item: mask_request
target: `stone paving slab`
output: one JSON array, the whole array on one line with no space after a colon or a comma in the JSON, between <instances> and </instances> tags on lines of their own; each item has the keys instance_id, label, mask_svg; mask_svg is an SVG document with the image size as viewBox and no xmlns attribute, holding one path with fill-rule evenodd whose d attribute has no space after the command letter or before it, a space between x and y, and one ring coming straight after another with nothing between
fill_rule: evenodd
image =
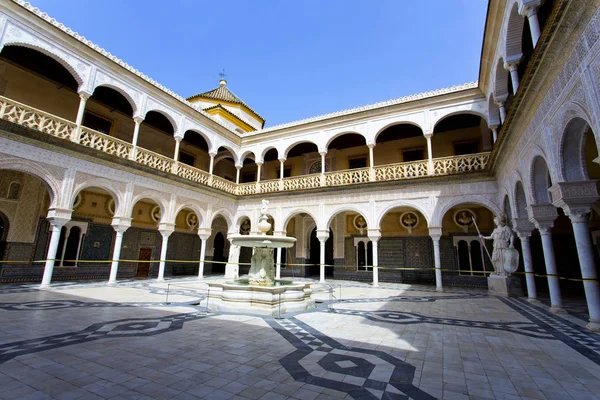
<instances>
[{"instance_id":1,"label":"stone paving slab","mask_svg":"<svg viewBox=\"0 0 600 400\"><path fill-rule=\"evenodd\" d=\"M9 285L0 287L0 399L436 399L600 399L600 336L586 331L580 316L553 315L544 304L533 305L522 299L494 297L481 290L448 289L441 293L428 286L384 283L380 289L360 282L328 282L334 292L332 297L326 285L314 284L319 307L308 312L285 315L282 319L245 314L205 312L200 281L184 277L163 282L130 280L109 288L104 282L57 284L49 290L37 290L35 285ZM167 286L173 303L164 304Z\"/></svg>"}]
</instances>

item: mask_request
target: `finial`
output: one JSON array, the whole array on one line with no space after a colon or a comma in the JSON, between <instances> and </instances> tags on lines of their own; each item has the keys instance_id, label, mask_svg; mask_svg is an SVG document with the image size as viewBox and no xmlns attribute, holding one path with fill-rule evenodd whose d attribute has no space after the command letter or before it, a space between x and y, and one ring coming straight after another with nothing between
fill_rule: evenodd
<instances>
[{"instance_id":1,"label":"finial","mask_svg":"<svg viewBox=\"0 0 600 400\"><path fill-rule=\"evenodd\" d=\"M227 76L224 69L219 74L219 75L221 78L219 84L220 82L220 86L226 86L227 82L225 78Z\"/></svg>"}]
</instances>

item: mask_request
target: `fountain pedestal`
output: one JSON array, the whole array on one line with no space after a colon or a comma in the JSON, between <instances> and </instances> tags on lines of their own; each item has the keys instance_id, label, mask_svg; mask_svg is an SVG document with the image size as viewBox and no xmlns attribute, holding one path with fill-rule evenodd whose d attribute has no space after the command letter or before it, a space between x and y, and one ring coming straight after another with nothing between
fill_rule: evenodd
<instances>
[{"instance_id":1,"label":"fountain pedestal","mask_svg":"<svg viewBox=\"0 0 600 400\"><path fill-rule=\"evenodd\" d=\"M247 281L237 280L206 282L209 286L208 300L210 309L231 312L243 311L265 315L277 315L281 313L305 311L310 308L314 308L314 302L311 297L312 290L309 283L294 282L275 279L275 270L273 256L273 248L290 248L297 242L294 237L265 235L270 230L271 225L268 221L268 201L263 200L261 215L259 219L258 227L262 234L248 235L230 235L232 246L239 251L239 247L251 247L255 249L251 261L251 266Z\"/></svg>"}]
</instances>

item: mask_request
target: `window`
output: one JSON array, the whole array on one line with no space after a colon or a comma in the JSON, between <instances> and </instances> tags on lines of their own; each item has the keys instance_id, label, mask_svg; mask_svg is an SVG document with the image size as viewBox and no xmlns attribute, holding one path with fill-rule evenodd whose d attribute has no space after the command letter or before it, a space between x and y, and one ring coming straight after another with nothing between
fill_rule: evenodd
<instances>
[{"instance_id":1,"label":"window","mask_svg":"<svg viewBox=\"0 0 600 400\"><path fill-rule=\"evenodd\" d=\"M402 152L402 161L404 162L408 162L424 160L425 158L425 153L424 148L414 148L416 149L412 149L404 150Z\"/></svg>"},{"instance_id":2,"label":"window","mask_svg":"<svg viewBox=\"0 0 600 400\"><path fill-rule=\"evenodd\" d=\"M289 168L284 168L284 176L282 177L286 178L291 177L291 167ZM280 168L277 168L277 170L276 174L279 179L281 178L280 174L281 172Z\"/></svg>"},{"instance_id":3,"label":"window","mask_svg":"<svg viewBox=\"0 0 600 400\"><path fill-rule=\"evenodd\" d=\"M17 182L11 182L9 186L7 197L9 199L14 200L18 200L20 196L21 187L21 183Z\"/></svg>"},{"instance_id":4,"label":"window","mask_svg":"<svg viewBox=\"0 0 600 400\"><path fill-rule=\"evenodd\" d=\"M350 169L365 168L367 167L367 158L366 156L363 156L359 157L349 158L348 163L348 168Z\"/></svg>"},{"instance_id":5,"label":"window","mask_svg":"<svg viewBox=\"0 0 600 400\"><path fill-rule=\"evenodd\" d=\"M454 150L455 155L459 155L474 154L479 152L479 141L470 141L468 142L456 142L453 144Z\"/></svg>"},{"instance_id":6,"label":"window","mask_svg":"<svg viewBox=\"0 0 600 400\"><path fill-rule=\"evenodd\" d=\"M85 111L83 122L84 126L97 131L105 134L110 135L111 130L112 126L112 122L111 120L88 111Z\"/></svg>"},{"instance_id":7,"label":"window","mask_svg":"<svg viewBox=\"0 0 600 400\"><path fill-rule=\"evenodd\" d=\"M195 156L191 154L183 152L180 151L179 156L179 161L182 163L192 166L194 166L195 160Z\"/></svg>"}]
</instances>

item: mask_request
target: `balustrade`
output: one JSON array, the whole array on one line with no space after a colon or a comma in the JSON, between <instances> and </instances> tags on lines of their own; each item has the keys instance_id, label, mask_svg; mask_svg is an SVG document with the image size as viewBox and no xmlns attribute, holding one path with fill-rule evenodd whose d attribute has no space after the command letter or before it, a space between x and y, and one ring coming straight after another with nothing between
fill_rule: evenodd
<instances>
[{"instance_id":1,"label":"balustrade","mask_svg":"<svg viewBox=\"0 0 600 400\"><path fill-rule=\"evenodd\" d=\"M175 174L187 180L205 185L210 185L219 190L240 196L256 194L258 186L260 193L268 193L299 190L321 187L321 174L315 174L264 181L257 183L238 184L182 163L177 163L171 158L137 147L135 158L136 162L161 171ZM484 171L489 161L490 152L438 158L433 159L433 173L429 176L427 160L393 164L374 167L376 181L390 181L423 177ZM71 139L77 126L72 122L4 97L0 96L0 118L65 140ZM127 159L131 154L133 146L129 143L82 126L78 138L80 145ZM369 182L369 168L347 170L325 173L325 185L329 187Z\"/></svg>"}]
</instances>

